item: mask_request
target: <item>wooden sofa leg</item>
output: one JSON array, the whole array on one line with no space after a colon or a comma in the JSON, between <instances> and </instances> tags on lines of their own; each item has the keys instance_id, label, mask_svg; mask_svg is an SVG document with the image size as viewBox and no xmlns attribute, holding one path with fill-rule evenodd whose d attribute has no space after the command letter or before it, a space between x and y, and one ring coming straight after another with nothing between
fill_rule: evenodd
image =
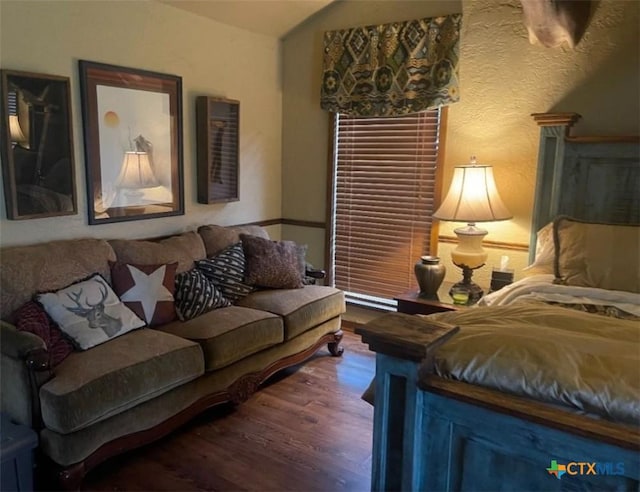
<instances>
[{"instance_id":1,"label":"wooden sofa leg","mask_svg":"<svg viewBox=\"0 0 640 492\"><path fill-rule=\"evenodd\" d=\"M344 348L340 344L343 337L343 333L342 330L338 330L334 335L334 341L328 343L328 349L332 356L337 357L343 356Z\"/></svg>"},{"instance_id":2,"label":"wooden sofa leg","mask_svg":"<svg viewBox=\"0 0 640 492\"><path fill-rule=\"evenodd\" d=\"M86 473L84 463L80 462L59 471L57 476L60 487L64 490L78 490Z\"/></svg>"},{"instance_id":3,"label":"wooden sofa leg","mask_svg":"<svg viewBox=\"0 0 640 492\"><path fill-rule=\"evenodd\" d=\"M85 463L81 462L65 467L53 462L50 458L46 457L42 453L38 453L38 463L35 484L36 482L36 490L54 490L61 491L78 490L86 473Z\"/></svg>"}]
</instances>

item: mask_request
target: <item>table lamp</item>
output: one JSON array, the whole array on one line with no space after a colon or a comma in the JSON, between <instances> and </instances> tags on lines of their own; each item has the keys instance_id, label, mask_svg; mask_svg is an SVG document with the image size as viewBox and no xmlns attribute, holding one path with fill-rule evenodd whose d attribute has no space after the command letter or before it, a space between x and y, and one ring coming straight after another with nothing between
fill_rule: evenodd
<instances>
[{"instance_id":1,"label":"table lamp","mask_svg":"<svg viewBox=\"0 0 640 492\"><path fill-rule=\"evenodd\" d=\"M9 128L10 132L11 142L15 144L21 144L27 140L21 128L18 117L17 115L9 115Z\"/></svg>"},{"instance_id":2,"label":"table lamp","mask_svg":"<svg viewBox=\"0 0 640 492\"><path fill-rule=\"evenodd\" d=\"M141 206L144 192L140 191L142 189L155 187L159 185L150 163L149 156L146 152L132 152L125 152L121 169L115 183L117 188L124 190L124 194L127 198L127 208L131 209L132 204L136 210L128 210L131 212L140 213L144 213L144 206Z\"/></svg>"},{"instance_id":3,"label":"table lamp","mask_svg":"<svg viewBox=\"0 0 640 492\"><path fill-rule=\"evenodd\" d=\"M455 293L468 293L467 304L472 304L478 301L484 293L481 287L474 283L471 279L473 270L482 267L485 263L488 255L482 246L483 237L488 234L486 230L476 227L476 222L485 222L505 220L512 218L511 213L507 210L498 193L494 179L492 166L477 163L475 157L471 157L470 165L455 166L453 178L450 188L445 198L433 217L445 221L467 222L467 226L454 229L459 241L457 246L451 253L453 263L463 270L463 280L455 284L450 290L450 294L453 298Z\"/></svg>"}]
</instances>

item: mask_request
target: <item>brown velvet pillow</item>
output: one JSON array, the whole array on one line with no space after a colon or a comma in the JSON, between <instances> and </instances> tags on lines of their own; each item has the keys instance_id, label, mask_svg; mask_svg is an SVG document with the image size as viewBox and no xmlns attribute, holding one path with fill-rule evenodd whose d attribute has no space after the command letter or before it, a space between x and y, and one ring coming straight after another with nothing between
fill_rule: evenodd
<instances>
[{"instance_id":1,"label":"brown velvet pillow","mask_svg":"<svg viewBox=\"0 0 640 492\"><path fill-rule=\"evenodd\" d=\"M122 263L112 263L111 273L114 290L124 304L151 327L168 323L176 319L176 311L174 302L175 276L178 262L161 265L138 265Z\"/></svg>"},{"instance_id":2,"label":"brown velvet pillow","mask_svg":"<svg viewBox=\"0 0 640 492\"><path fill-rule=\"evenodd\" d=\"M262 287L290 289L303 287L303 275L301 271L301 265L298 245L292 241L274 241L250 235L240 234L246 262L245 277L245 283Z\"/></svg>"}]
</instances>

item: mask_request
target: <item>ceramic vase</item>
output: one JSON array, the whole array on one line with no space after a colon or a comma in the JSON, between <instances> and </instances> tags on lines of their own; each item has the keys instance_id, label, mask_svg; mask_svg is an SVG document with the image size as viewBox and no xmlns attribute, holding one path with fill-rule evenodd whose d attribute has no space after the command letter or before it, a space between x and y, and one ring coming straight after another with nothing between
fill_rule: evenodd
<instances>
[{"instance_id":1,"label":"ceramic vase","mask_svg":"<svg viewBox=\"0 0 640 492\"><path fill-rule=\"evenodd\" d=\"M444 265L440 263L439 257L435 256L422 256L420 261L416 263L414 269L417 281L420 288L420 297L438 299L437 293L444 279L446 269Z\"/></svg>"}]
</instances>

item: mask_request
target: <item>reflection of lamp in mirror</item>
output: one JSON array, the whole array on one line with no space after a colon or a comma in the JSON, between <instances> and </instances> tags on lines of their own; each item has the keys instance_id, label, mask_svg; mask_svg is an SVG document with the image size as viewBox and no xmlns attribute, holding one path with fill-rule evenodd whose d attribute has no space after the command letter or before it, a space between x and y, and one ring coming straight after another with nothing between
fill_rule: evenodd
<instances>
[{"instance_id":1,"label":"reflection of lamp in mirror","mask_svg":"<svg viewBox=\"0 0 640 492\"><path fill-rule=\"evenodd\" d=\"M453 263L463 269L463 280L454 285L450 293L465 289L469 294L468 304L472 304L478 301L483 294L483 290L476 284L471 281L472 271L483 266L488 256L487 252L482 248L482 241L487 231L477 227L474 223L506 220L512 217L499 196L494 179L492 167L476 163L475 157L471 157L471 165L455 166L453 178L449 191L438 210L433 214L434 218L447 221L467 222L467 226L454 229L459 241L458 245L451 253Z\"/></svg>"},{"instance_id":2,"label":"reflection of lamp in mirror","mask_svg":"<svg viewBox=\"0 0 640 492\"><path fill-rule=\"evenodd\" d=\"M115 183L116 187L123 190L123 194L127 199L127 208L129 213L136 214L144 213L145 208L142 202L145 193L139 190L160 186L150 164L149 155L145 152L126 152L123 161L121 169Z\"/></svg>"},{"instance_id":3,"label":"reflection of lamp in mirror","mask_svg":"<svg viewBox=\"0 0 640 492\"><path fill-rule=\"evenodd\" d=\"M9 128L10 132L11 142L15 144L20 144L26 141L26 137L22 131L19 122L17 115L9 115Z\"/></svg>"}]
</instances>

